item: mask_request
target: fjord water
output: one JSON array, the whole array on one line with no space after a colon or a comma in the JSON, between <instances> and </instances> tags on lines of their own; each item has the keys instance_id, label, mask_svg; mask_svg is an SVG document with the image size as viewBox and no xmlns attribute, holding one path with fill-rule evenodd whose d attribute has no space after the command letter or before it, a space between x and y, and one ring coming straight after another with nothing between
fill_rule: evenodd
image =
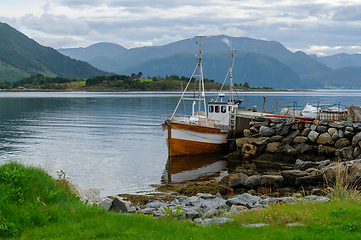
<instances>
[{"instance_id":1,"label":"fjord water","mask_svg":"<svg viewBox=\"0 0 361 240\"><path fill-rule=\"evenodd\" d=\"M226 168L225 163L216 160L205 159L203 164L189 164L193 166L189 170L183 165L189 165L182 160L178 162L180 167L173 177L169 176L171 167L167 161L167 149L160 125L162 115L172 113L180 97L180 93L159 93L139 92L117 93L59 92L54 93L42 92L0 92L0 163L10 160L17 160L24 163L42 167L47 170L54 176L61 170L83 189L93 187L102 189L102 196L124 193L133 193L143 190L150 190L149 184L156 184L169 182L171 178L183 181L201 179L208 179L219 176ZM263 96L266 96L266 110L272 110L273 99L278 98L280 103L287 102L291 105L303 106L307 103L334 104L340 102L343 106L360 105L361 91L355 90L326 90L322 91L292 92L245 92L237 95L245 101L241 105L250 108L256 104L260 111L263 107ZM209 94L209 99L215 99L216 93Z\"/></svg>"}]
</instances>

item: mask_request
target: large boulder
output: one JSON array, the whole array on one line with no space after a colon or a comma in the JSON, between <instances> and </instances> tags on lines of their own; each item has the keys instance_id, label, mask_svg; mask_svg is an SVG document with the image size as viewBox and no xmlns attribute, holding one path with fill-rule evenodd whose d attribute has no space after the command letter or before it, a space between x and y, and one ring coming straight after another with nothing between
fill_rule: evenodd
<instances>
[{"instance_id":1,"label":"large boulder","mask_svg":"<svg viewBox=\"0 0 361 240\"><path fill-rule=\"evenodd\" d=\"M342 139L338 139L335 144L335 148L338 149L340 149L351 145L351 141L346 138L340 138Z\"/></svg>"},{"instance_id":2,"label":"large boulder","mask_svg":"<svg viewBox=\"0 0 361 240\"><path fill-rule=\"evenodd\" d=\"M130 204L122 199L118 197L115 197L112 202L112 204L109 209L110 210L116 211L119 212L119 211L124 212L129 212L131 208Z\"/></svg>"},{"instance_id":3,"label":"large boulder","mask_svg":"<svg viewBox=\"0 0 361 240\"><path fill-rule=\"evenodd\" d=\"M233 188L235 187L244 186L245 182L248 178L249 177L245 174L241 173L237 173L235 174L231 174L229 180L229 187Z\"/></svg>"},{"instance_id":4,"label":"large boulder","mask_svg":"<svg viewBox=\"0 0 361 240\"><path fill-rule=\"evenodd\" d=\"M334 143L330 134L326 132L324 133L319 135L317 139L317 143L319 144L326 145L330 145L334 144Z\"/></svg>"},{"instance_id":5,"label":"large boulder","mask_svg":"<svg viewBox=\"0 0 361 240\"><path fill-rule=\"evenodd\" d=\"M308 135L309 140L313 142L317 142L316 141L319 135L319 133L315 131L311 130Z\"/></svg>"},{"instance_id":6,"label":"large boulder","mask_svg":"<svg viewBox=\"0 0 361 240\"><path fill-rule=\"evenodd\" d=\"M243 206L249 208L249 209L254 207L254 205L258 204L258 203L261 199L260 197L254 196L250 194L246 193L243 193L245 194L238 195L228 199L226 202L228 206L236 205L237 206Z\"/></svg>"},{"instance_id":7,"label":"large boulder","mask_svg":"<svg viewBox=\"0 0 361 240\"><path fill-rule=\"evenodd\" d=\"M246 180L244 185L245 185L246 188L254 188L258 187L261 179L261 176L257 175L252 175L254 176L251 176Z\"/></svg>"}]
</instances>

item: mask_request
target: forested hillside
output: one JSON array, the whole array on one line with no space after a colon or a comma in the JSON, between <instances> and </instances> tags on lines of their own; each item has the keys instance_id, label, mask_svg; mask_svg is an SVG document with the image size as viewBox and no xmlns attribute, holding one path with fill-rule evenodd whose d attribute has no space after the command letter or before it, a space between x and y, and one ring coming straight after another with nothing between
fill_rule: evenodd
<instances>
[{"instance_id":1,"label":"forested hillside","mask_svg":"<svg viewBox=\"0 0 361 240\"><path fill-rule=\"evenodd\" d=\"M44 47L8 25L4 23L0 23L0 81L7 81L12 82L36 74L42 74L46 76L57 76L69 78L73 78L78 77L83 78L87 78L99 75L105 75L106 73L95 68L88 63L72 59L59 53L58 51L49 47Z\"/></svg>"}]
</instances>

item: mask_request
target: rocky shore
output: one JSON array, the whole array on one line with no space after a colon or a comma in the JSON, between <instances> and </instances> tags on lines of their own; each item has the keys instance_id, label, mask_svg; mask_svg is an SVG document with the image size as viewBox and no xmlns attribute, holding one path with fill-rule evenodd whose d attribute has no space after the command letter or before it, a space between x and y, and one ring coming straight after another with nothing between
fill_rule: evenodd
<instances>
[{"instance_id":1,"label":"rocky shore","mask_svg":"<svg viewBox=\"0 0 361 240\"><path fill-rule=\"evenodd\" d=\"M80 197L89 204L96 203L103 208L110 211L115 211L129 213L139 213L148 215L152 214L154 217L171 216L178 219L185 219L193 221L197 223L206 225L211 224L221 224L232 220L229 216L254 209L261 209L273 204L282 203L301 203L305 201L318 201L326 203L331 200L327 196L329 189L339 177L346 177L350 184L358 185L361 178L361 159L335 163L329 160L318 162L303 161L298 159L292 170L286 170L274 175L253 175L249 176L240 172L234 172L225 177L220 181L216 182L194 183L172 186L164 185L160 185L156 188L157 192L162 190L168 192L167 194L157 195L125 195L111 196L104 199L100 199L100 189L89 189L81 192ZM204 193L203 191L212 193Z\"/></svg>"},{"instance_id":2,"label":"rocky shore","mask_svg":"<svg viewBox=\"0 0 361 240\"><path fill-rule=\"evenodd\" d=\"M338 181L342 181L355 190L360 190L361 178L361 116L359 108L351 107L347 121L312 120L292 118L256 118L251 121L249 128L244 130L244 137L236 139L231 145L232 152L222 158L228 163L228 175L218 181L189 183L188 184L156 185L154 193L136 195L122 194L104 199L100 199L98 190L90 189L80 194L80 199L88 199L89 203L96 203L105 209L131 213L151 214L156 217L169 216L191 220L205 225L213 223L221 224L228 221L233 221L227 216L254 209L261 209L275 203L295 203L305 201L321 201L326 203L331 200L327 196Z\"/></svg>"}]
</instances>

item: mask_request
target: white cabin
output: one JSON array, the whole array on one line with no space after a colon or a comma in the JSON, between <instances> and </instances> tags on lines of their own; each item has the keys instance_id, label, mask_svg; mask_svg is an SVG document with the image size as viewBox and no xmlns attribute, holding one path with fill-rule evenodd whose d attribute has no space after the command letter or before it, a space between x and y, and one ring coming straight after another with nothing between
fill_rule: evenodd
<instances>
[{"instance_id":1,"label":"white cabin","mask_svg":"<svg viewBox=\"0 0 361 240\"><path fill-rule=\"evenodd\" d=\"M208 117L217 121L219 121L219 125L224 125L228 126L229 124L229 117L231 112L235 113L237 110L239 103L231 102L209 102L208 105Z\"/></svg>"}]
</instances>

